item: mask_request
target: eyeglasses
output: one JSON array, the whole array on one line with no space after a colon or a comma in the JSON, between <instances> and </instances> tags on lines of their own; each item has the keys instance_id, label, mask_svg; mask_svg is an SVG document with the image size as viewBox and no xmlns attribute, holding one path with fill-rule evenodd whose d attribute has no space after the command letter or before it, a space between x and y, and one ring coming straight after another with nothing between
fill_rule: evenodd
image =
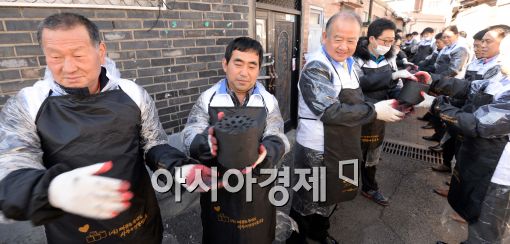
<instances>
[{"instance_id":1,"label":"eyeglasses","mask_svg":"<svg viewBox=\"0 0 510 244\"><path fill-rule=\"evenodd\" d=\"M388 40L387 40L376 38L378 40L383 41L384 45L385 45L389 46L387 45L392 45L395 41L394 39Z\"/></svg>"}]
</instances>

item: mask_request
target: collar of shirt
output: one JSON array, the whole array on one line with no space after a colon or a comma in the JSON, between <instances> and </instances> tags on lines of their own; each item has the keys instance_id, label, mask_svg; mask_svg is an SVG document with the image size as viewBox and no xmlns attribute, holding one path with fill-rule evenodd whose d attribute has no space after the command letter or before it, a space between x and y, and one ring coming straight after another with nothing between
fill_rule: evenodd
<instances>
[{"instance_id":1,"label":"collar of shirt","mask_svg":"<svg viewBox=\"0 0 510 244\"><path fill-rule=\"evenodd\" d=\"M496 60L498 56L499 55L495 55L494 57L489 58L485 58L483 61L483 63L484 65L488 63L492 63L491 62Z\"/></svg>"},{"instance_id":2,"label":"collar of shirt","mask_svg":"<svg viewBox=\"0 0 510 244\"><path fill-rule=\"evenodd\" d=\"M80 88L72 88L66 87L58 83L59 82L54 81L58 88L59 88L64 92L70 95L80 95L82 96L91 95L88 87ZM109 81L109 79L107 76L107 71L105 67L101 67L101 71L99 76L98 79L99 84L98 91L100 92L106 86Z\"/></svg>"},{"instance_id":3,"label":"collar of shirt","mask_svg":"<svg viewBox=\"0 0 510 244\"><path fill-rule=\"evenodd\" d=\"M444 49L449 50L450 50L454 48L457 44L459 42L456 42L451 44Z\"/></svg>"},{"instance_id":4,"label":"collar of shirt","mask_svg":"<svg viewBox=\"0 0 510 244\"><path fill-rule=\"evenodd\" d=\"M250 95L254 94L257 89L256 87L257 85L256 83L250 90L246 92L246 96L242 104L241 104L234 91L233 91L229 88L227 79L225 78L222 82L220 88L220 95L221 93L225 94L229 94L236 108L237 107L243 107L247 105L250 97Z\"/></svg>"},{"instance_id":5,"label":"collar of shirt","mask_svg":"<svg viewBox=\"0 0 510 244\"><path fill-rule=\"evenodd\" d=\"M381 63L384 59L385 61L385 56L383 55L379 55L381 56L377 57L371 53L370 52L370 57L372 61L373 61L377 64Z\"/></svg>"}]
</instances>

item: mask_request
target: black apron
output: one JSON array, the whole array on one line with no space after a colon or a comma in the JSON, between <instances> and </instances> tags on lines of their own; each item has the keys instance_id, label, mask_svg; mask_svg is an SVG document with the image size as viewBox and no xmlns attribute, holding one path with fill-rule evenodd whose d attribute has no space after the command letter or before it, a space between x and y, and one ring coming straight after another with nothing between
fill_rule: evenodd
<instances>
[{"instance_id":1,"label":"black apron","mask_svg":"<svg viewBox=\"0 0 510 244\"><path fill-rule=\"evenodd\" d=\"M450 65L450 55L448 54L442 54L437 57L435 66L435 72L433 73L439 74L444 72L447 71Z\"/></svg>"},{"instance_id":2,"label":"black apron","mask_svg":"<svg viewBox=\"0 0 510 244\"><path fill-rule=\"evenodd\" d=\"M252 202L246 202L246 184L243 187L239 192L233 193L229 192L223 188L217 190L217 202L211 202L211 192L202 193L200 198L201 208L201 215L203 231L202 243L222 244L226 243L261 244L272 243L275 237L276 217L276 208L269 202L269 192L273 184L261 188L258 183L262 182L270 176L268 175L257 175L258 170L256 167L251 174L257 183L252 184ZM211 126L217 122L217 113L224 112L225 116L240 115L247 115L257 120L262 125L266 124L267 111L265 107L208 107ZM237 180L235 176L231 176L229 181L232 186L237 185ZM226 170L216 163L221 178ZM242 138L239 138L239 143L242 143ZM246 183L246 176L243 181ZM265 126L261 128L263 130Z\"/></svg>"},{"instance_id":3,"label":"black apron","mask_svg":"<svg viewBox=\"0 0 510 244\"><path fill-rule=\"evenodd\" d=\"M454 210L466 220L470 223L476 222L480 214L482 203L484 199L493 174L505 147L508 141L508 137L496 138L487 139L487 138L463 136L463 140L457 155L457 162L451 180L448 201ZM463 107L464 112L472 113L481 106L491 103L493 99L493 95L485 94L483 88L475 96L472 103Z\"/></svg>"},{"instance_id":4,"label":"black apron","mask_svg":"<svg viewBox=\"0 0 510 244\"><path fill-rule=\"evenodd\" d=\"M363 161L367 161L372 162L378 160L379 155L373 155L374 151L381 147L384 139L385 131L385 122L377 119L372 122L362 126L361 139L362 157ZM368 101L375 103L384 100L389 99L389 90L382 90L369 93L364 93ZM374 68L369 68L361 67L365 75L374 73L381 72L393 71L392 67L388 64L388 65L376 69Z\"/></svg>"},{"instance_id":5,"label":"black apron","mask_svg":"<svg viewBox=\"0 0 510 244\"><path fill-rule=\"evenodd\" d=\"M140 142L141 117L139 108L123 90L115 90L87 96L71 95L48 97L41 106L36 119L37 132L41 140L41 147L44 152L43 161L46 168L64 164L69 170L111 160L113 164L113 169L101 175L129 181L134 196L131 202L131 207L114 218L106 220L97 220L71 214L67 214L45 225L45 231L49 243L161 243L163 228L159 208L144 161L142 146Z\"/></svg>"},{"instance_id":6,"label":"black apron","mask_svg":"<svg viewBox=\"0 0 510 244\"><path fill-rule=\"evenodd\" d=\"M361 152L359 141L361 134L361 126L347 127L349 126L323 124L324 130L324 164L326 168L326 202L320 203L327 206L341 202L353 200L357 195L359 183L359 171ZM364 97L361 88L353 89L344 88L341 82L340 76L331 59L327 57L337 76L341 85L341 89L337 99L342 103L345 103L350 105L364 103ZM342 175L350 179L351 182L339 178L340 162L347 160L356 160L352 163L342 165ZM356 79L358 79L355 72Z\"/></svg>"},{"instance_id":7,"label":"black apron","mask_svg":"<svg viewBox=\"0 0 510 244\"><path fill-rule=\"evenodd\" d=\"M350 160L356 160L354 164L349 164L343 165L342 171L344 176L352 180L358 179L359 174L359 170L361 155L361 149L359 141L361 134L361 125L352 127L337 125L330 125L324 124L324 161L326 168L326 200L325 204L329 205L354 199L358 191L359 180L353 184L339 178L339 161ZM341 103L351 104L349 105L364 103L364 97L361 88L353 89L342 88L339 94L338 98Z\"/></svg>"}]
</instances>

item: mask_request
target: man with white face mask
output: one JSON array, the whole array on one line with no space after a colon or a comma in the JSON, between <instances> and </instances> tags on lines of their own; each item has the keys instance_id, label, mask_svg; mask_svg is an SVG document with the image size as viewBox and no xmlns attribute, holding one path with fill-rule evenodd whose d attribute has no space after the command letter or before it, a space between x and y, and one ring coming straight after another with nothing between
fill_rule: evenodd
<instances>
[{"instance_id":1,"label":"man with white face mask","mask_svg":"<svg viewBox=\"0 0 510 244\"><path fill-rule=\"evenodd\" d=\"M371 23L368 28L367 37L359 40L354 56L356 61L354 67L359 75L360 85L367 101L374 103L384 100L394 98L393 92L398 91L397 85L401 79L405 79L418 80L415 76L406 70L397 70L394 54L392 50L392 45L395 39L395 33L396 27L394 23L387 19L378 19ZM380 192L375 177L376 169L382 149L382 143L384 138L385 122L381 120L377 120L363 126L361 139L362 149L362 163L361 167L362 185L362 195L381 205L386 206L390 203Z\"/></svg>"}]
</instances>

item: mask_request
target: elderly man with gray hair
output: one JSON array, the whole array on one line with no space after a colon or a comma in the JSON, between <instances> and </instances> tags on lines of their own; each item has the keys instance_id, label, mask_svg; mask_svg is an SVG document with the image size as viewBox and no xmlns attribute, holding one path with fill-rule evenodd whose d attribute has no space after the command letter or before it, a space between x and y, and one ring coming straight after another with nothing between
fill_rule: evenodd
<instances>
[{"instance_id":1,"label":"elderly man with gray hair","mask_svg":"<svg viewBox=\"0 0 510 244\"><path fill-rule=\"evenodd\" d=\"M301 188L294 195L291 215L299 225L299 234L295 233L288 242L293 243L302 243L308 239L324 243L338 243L335 239L329 235L329 217L333 212L338 202L352 200L357 194L357 173L358 161L361 157L361 148L360 141L362 125L378 119L386 121L399 121L403 114L391 107L394 101L386 100L373 104L365 101L364 97L359 85L358 76L353 68L354 61L352 57L361 33L361 27L362 23L358 15L352 12L344 11L336 14L329 19L322 37L323 41L323 47L310 55L302 71L298 85L299 93L298 116L298 126L296 134L295 157L295 171L314 169L325 167L325 175L319 176L326 179L326 195L324 201L317 201L313 197L313 192ZM339 175L339 161L349 161L354 163L342 168L343 175ZM297 180L297 173L292 177Z\"/></svg>"},{"instance_id":2,"label":"elderly man with gray hair","mask_svg":"<svg viewBox=\"0 0 510 244\"><path fill-rule=\"evenodd\" d=\"M8 101L0 114L0 209L6 218L16 220L29 220L35 225L44 225L48 243L89 243L99 241L106 243L161 243L163 235L162 217L146 166L153 170L164 168L172 171L177 166L186 163L188 159L183 153L168 145L167 136L160 123L154 102L146 91L131 81L120 78L105 67L106 45L101 42L98 27L84 16L71 13L60 13L49 16L42 21L38 33L39 41L44 52L49 73L44 79L22 90Z\"/></svg>"}]
</instances>

